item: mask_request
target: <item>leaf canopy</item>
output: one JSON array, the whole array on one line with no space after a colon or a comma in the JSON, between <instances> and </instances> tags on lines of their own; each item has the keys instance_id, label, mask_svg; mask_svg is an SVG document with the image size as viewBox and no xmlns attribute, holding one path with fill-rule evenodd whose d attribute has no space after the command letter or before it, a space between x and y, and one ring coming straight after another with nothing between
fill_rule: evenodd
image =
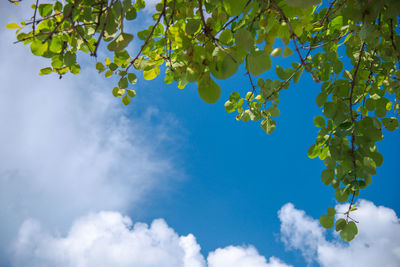
<instances>
[{"instance_id":1,"label":"leaf canopy","mask_svg":"<svg viewBox=\"0 0 400 267\"><path fill-rule=\"evenodd\" d=\"M75 74L80 72L79 59L85 53L97 57L99 49L106 47L105 53L108 57L95 63L95 69L107 78L114 77L116 85L111 92L126 105L130 104L137 92L130 88L138 82L137 76L142 72L145 80L154 80L165 71L164 80L166 84L175 83L180 90L192 83L196 86L201 99L207 103L217 103L221 95L221 89L217 81L244 74L249 79L249 87L239 91L230 92L230 98L225 100L224 109L229 113L235 113L235 119L242 122L257 121L267 134L271 134L277 126L275 119L281 114L278 107L283 90L294 86L304 73L321 85L321 91L316 95L315 103L322 111L313 118L304 118L319 128L315 143L309 147L308 157L321 159L327 168L322 172L321 179L324 184L333 188L335 197L339 203L351 200L350 207L360 192L370 185L377 168L383 161L383 156L379 153L377 144L388 131L394 131L399 128L400 92L400 1L392 0L371 1L351 0L335 0L331 1L309 0L163 0L158 3L152 16L154 23L148 27L139 22L140 29L133 31L129 25L139 17L145 5L145 0L130 1L124 0L68 0L49 3L39 0L37 5L33 5L33 15L31 19L19 23L12 22L6 25L7 29L15 30L17 41L29 46L33 55L47 58L50 65L39 70L41 75L55 73L61 77L69 72ZM334 207L319 219L325 228L335 227L345 241L351 241L357 234L357 226L350 218L351 208L343 219L334 214ZM140 43L129 46L133 40ZM308 90L308 88L295 88L295 90Z\"/></svg>"}]
</instances>

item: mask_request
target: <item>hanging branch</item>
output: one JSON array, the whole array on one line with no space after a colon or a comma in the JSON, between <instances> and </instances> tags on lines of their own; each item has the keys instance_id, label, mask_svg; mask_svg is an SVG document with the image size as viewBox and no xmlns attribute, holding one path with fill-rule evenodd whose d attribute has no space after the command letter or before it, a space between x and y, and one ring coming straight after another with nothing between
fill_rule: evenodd
<instances>
[{"instance_id":1,"label":"hanging branch","mask_svg":"<svg viewBox=\"0 0 400 267\"><path fill-rule=\"evenodd\" d=\"M36 17L38 6L38 4L39 0L36 0L35 8L34 13L32 19L33 20L32 23L32 33L35 37L35 33Z\"/></svg>"},{"instance_id":2,"label":"hanging branch","mask_svg":"<svg viewBox=\"0 0 400 267\"><path fill-rule=\"evenodd\" d=\"M110 3L107 8L107 12L106 15L101 32L96 42L95 51L94 49L93 56L97 57L97 51L100 44L102 38L104 34L106 26L108 22L110 11L111 13L111 8L114 2L114 0L111 0Z\"/></svg>"},{"instance_id":3,"label":"hanging branch","mask_svg":"<svg viewBox=\"0 0 400 267\"><path fill-rule=\"evenodd\" d=\"M139 57L142 52L150 40L153 34L156 27L160 22L162 17L165 16L166 4L166 0L164 0L164 3L163 8L155 24L154 24L150 33L145 41L145 42L141 47L139 51L135 57L129 64L125 70L127 72L129 69L136 61Z\"/></svg>"},{"instance_id":4,"label":"hanging branch","mask_svg":"<svg viewBox=\"0 0 400 267\"><path fill-rule=\"evenodd\" d=\"M353 125L355 125L355 120L353 112L353 94L358 72L365 46L365 42L363 42L360 49L359 54L359 55L355 68L351 83L349 102L349 106L350 118ZM356 165L355 146L355 130L353 129L351 137L351 153L353 164L354 181L357 181ZM352 193L352 198L347 212L346 221L348 222L349 218L349 214L353 205L355 197L355 192Z\"/></svg>"}]
</instances>

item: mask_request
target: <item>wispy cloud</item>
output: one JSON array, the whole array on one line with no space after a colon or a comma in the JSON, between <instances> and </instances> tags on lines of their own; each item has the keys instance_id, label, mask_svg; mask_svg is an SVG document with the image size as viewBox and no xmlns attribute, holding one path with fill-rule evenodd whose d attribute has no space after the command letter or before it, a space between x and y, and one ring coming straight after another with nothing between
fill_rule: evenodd
<instances>
[{"instance_id":1,"label":"wispy cloud","mask_svg":"<svg viewBox=\"0 0 400 267\"><path fill-rule=\"evenodd\" d=\"M22 222L28 218L36 218L49 229L66 230L72 221L77 217L88 213L106 209L121 211L132 210L136 204L143 200L149 191L166 187L171 181L171 177L182 176L183 171L172 164L174 152L164 150L164 143L173 144L174 128L178 123L173 117L162 113L153 107L146 108L142 115L132 116L127 113L133 108L124 108L120 102L112 97L111 90L112 86L94 71L83 68L82 73L75 77L68 75L59 80L56 76L38 77L39 67L49 63L31 55L28 47L11 44L15 37L12 32L3 28L0 32L1 42L0 49L7 52L2 54L0 65L0 121L2 125L0 133L1 146L0 155L0 251L5 251L11 239L15 237ZM9 6L4 6L6 12L10 10Z\"/></svg>"}]
</instances>

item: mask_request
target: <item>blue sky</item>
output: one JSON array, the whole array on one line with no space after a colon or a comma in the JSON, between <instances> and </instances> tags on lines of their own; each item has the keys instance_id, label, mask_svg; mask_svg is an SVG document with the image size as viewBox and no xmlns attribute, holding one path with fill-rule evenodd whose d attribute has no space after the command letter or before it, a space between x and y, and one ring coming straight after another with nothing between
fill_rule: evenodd
<instances>
[{"instance_id":1,"label":"blue sky","mask_svg":"<svg viewBox=\"0 0 400 267\"><path fill-rule=\"evenodd\" d=\"M235 77L220 82L223 96L215 105L206 104L198 96L195 86L189 85L183 90L164 84L162 77L149 82L140 78L135 88L137 95L128 108L111 95L113 81L96 74L94 59L85 59L81 75L69 75L60 80L53 76L40 78L36 73L47 63L30 55L27 47L12 44L14 34L1 27L1 48L3 61L0 66L3 83L0 95L0 118L3 122L0 173L0 216L4 221L0 230L0 266L11 266L75 266L107 266L107 262L115 266L204 266L206 261L209 267L234 266L359 266L376 266L373 259L391 264L400 262L400 226L398 217L400 206L397 191L400 185L398 154L400 150L399 131L388 133L378 147L385 159L371 185L360 197L369 201L360 201L360 234L348 248L335 237L321 229L316 221L328 206L336 206L333 190L321 183L320 176L324 164L317 159L312 160L307 157L308 147L314 142L317 130L313 125L313 117L321 113L314 100L320 89L306 73L300 82L281 93L279 107L282 113L277 119L277 127L273 135L266 135L257 123L235 121L234 114L226 114L223 105L232 90L245 94L251 88L242 68ZM16 15L29 17L29 11L1 3L2 26ZM108 254L110 250L120 253L125 247L129 252L125 262L119 261ZM86 249L79 250L88 231L94 234L84 240L94 239ZM289 64L277 57L273 63ZM363 250L369 257L357 258ZM262 77L274 77L272 71ZM136 224L142 222L152 226Z\"/></svg>"}]
</instances>

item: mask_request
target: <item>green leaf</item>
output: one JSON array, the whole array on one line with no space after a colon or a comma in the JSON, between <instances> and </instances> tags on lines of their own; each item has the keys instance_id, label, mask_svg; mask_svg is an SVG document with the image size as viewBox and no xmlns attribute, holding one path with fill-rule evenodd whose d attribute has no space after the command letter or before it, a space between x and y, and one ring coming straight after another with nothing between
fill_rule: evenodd
<instances>
[{"instance_id":1,"label":"green leaf","mask_svg":"<svg viewBox=\"0 0 400 267\"><path fill-rule=\"evenodd\" d=\"M348 79L351 80L353 79L353 77L350 71L346 70L345 70L343 74L343 77Z\"/></svg>"},{"instance_id":2,"label":"green leaf","mask_svg":"<svg viewBox=\"0 0 400 267\"><path fill-rule=\"evenodd\" d=\"M230 77L236 73L238 69L239 65L237 60L234 59L232 54L227 55L223 50L217 47L214 51L213 54L213 61L210 65L210 71L213 76L218 79L226 79Z\"/></svg>"},{"instance_id":3,"label":"green leaf","mask_svg":"<svg viewBox=\"0 0 400 267\"><path fill-rule=\"evenodd\" d=\"M188 35L191 35L195 33L199 30L201 22L199 19L189 19L187 23L186 22L185 30Z\"/></svg>"},{"instance_id":4,"label":"green leaf","mask_svg":"<svg viewBox=\"0 0 400 267\"><path fill-rule=\"evenodd\" d=\"M287 57L293 54L293 50L288 47L285 47L285 48L282 55L283 57Z\"/></svg>"},{"instance_id":5,"label":"green leaf","mask_svg":"<svg viewBox=\"0 0 400 267\"><path fill-rule=\"evenodd\" d=\"M80 66L76 61L70 68L71 73L75 74L75 75L80 73Z\"/></svg>"},{"instance_id":6,"label":"green leaf","mask_svg":"<svg viewBox=\"0 0 400 267\"><path fill-rule=\"evenodd\" d=\"M115 97L121 97L123 94L124 96L124 94L126 90L124 89L122 89L118 87L114 87L112 92Z\"/></svg>"},{"instance_id":7,"label":"green leaf","mask_svg":"<svg viewBox=\"0 0 400 267\"><path fill-rule=\"evenodd\" d=\"M361 27L361 30L359 32L359 37L362 39L360 40L366 41L369 36L374 32L374 27L373 25L368 23L364 23Z\"/></svg>"},{"instance_id":8,"label":"green leaf","mask_svg":"<svg viewBox=\"0 0 400 267\"><path fill-rule=\"evenodd\" d=\"M267 117L261 122L261 126L264 131L268 134L270 134L275 130L276 126L276 122L269 117Z\"/></svg>"},{"instance_id":9,"label":"green leaf","mask_svg":"<svg viewBox=\"0 0 400 267\"><path fill-rule=\"evenodd\" d=\"M235 33L235 42L237 47L242 50L247 51L248 51L253 47L254 43L254 39L249 31L245 28L239 28Z\"/></svg>"},{"instance_id":10,"label":"green leaf","mask_svg":"<svg viewBox=\"0 0 400 267\"><path fill-rule=\"evenodd\" d=\"M47 75L53 72L52 68L51 67L47 67L42 69L41 68L39 75Z\"/></svg>"},{"instance_id":11,"label":"green leaf","mask_svg":"<svg viewBox=\"0 0 400 267\"><path fill-rule=\"evenodd\" d=\"M319 155L321 150L320 147L314 144L313 145L312 144L308 150L308 157L312 159L318 156Z\"/></svg>"},{"instance_id":12,"label":"green leaf","mask_svg":"<svg viewBox=\"0 0 400 267\"><path fill-rule=\"evenodd\" d=\"M100 62L97 62L96 65L96 69L97 69L99 73L103 72L105 69L104 65Z\"/></svg>"},{"instance_id":13,"label":"green leaf","mask_svg":"<svg viewBox=\"0 0 400 267\"><path fill-rule=\"evenodd\" d=\"M61 52L63 47L63 43L59 37L55 36L53 36L50 43L49 50L54 53L59 53Z\"/></svg>"},{"instance_id":14,"label":"green leaf","mask_svg":"<svg viewBox=\"0 0 400 267\"><path fill-rule=\"evenodd\" d=\"M38 7L38 9L40 16L45 17L50 16L52 12L53 6L52 4L40 4Z\"/></svg>"},{"instance_id":15,"label":"green leaf","mask_svg":"<svg viewBox=\"0 0 400 267\"><path fill-rule=\"evenodd\" d=\"M348 242L349 242L354 239L355 236L357 235L358 231L357 227L355 223L351 221L343 227L343 229L340 233L341 238L345 241Z\"/></svg>"},{"instance_id":16,"label":"green leaf","mask_svg":"<svg viewBox=\"0 0 400 267\"><path fill-rule=\"evenodd\" d=\"M326 102L324 106L323 112L326 117L329 118L333 118L335 115L337 111L337 105L335 103L331 102Z\"/></svg>"},{"instance_id":17,"label":"green leaf","mask_svg":"<svg viewBox=\"0 0 400 267\"><path fill-rule=\"evenodd\" d=\"M115 71L118 67L118 65L114 63L110 63L108 66L111 71Z\"/></svg>"},{"instance_id":18,"label":"green leaf","mask_svg":"<svg viewBox=\"0 0 400 267\"><path fill-rule=\"evenodd\" d=\"M247 1L248 0L224 0L223 3L225 10L229 16L236 16L242 13L246 5Z\"/></svg>"},{"instance_id":19,"label":"green leaf","mask_svg":"<svg viewBox=\"0 0 400 267\"><path fill-rule=\"evenodd\" d=\"M246 97L245 95L245 100L250 101L252 101L254 98L254 93L252 92L247 92Z\"/></svg>"},{"instance_id":20,"label":"green leaf","mask_svg":"<svg viewBox=\"0 0 400 267\"><path fill-rule=\"evenodd\" d=\"M275 57L279 57L281 55L282 49L283 48L276 48L272 50L271 55L271 56Z\"/></svg>"},{"instance_id":21,"label":"green leaf","mask_svg":"<svg viewBox=\"0 0 400 267\"><path fill-rule=\"evenodd\" d=\"M332 31L335 30L339 30L343 25L343 18L342 16L338 16L334 18L333 18L331 22L329 23L329 27Z\"/></svg>"},{"instance_id":22,"label":"green leaf","mask_svg":"<svg viewBox=\"0 0 400 267\"><path fill-rule=\"evenodd\" d=\"M302 68L298 70L293 77L293 82L296 83L299 81L301 76L303 72L303 68Z\"/></svg>"},{"instance_id":23,"label":"green leaf","mask_svg":"<svg viewBox=\"0 0 400 267\"><path fill-rule=\"evenodd\" d=\"M230 29L226 29L220 34L219 39L223 44L227 45L231 43L233 38L233 35L231 30Z\"/></svg>"},{"instance_id":24,"label":"green leaf","mask_svg":"<svg viewBox=\"0 0 400 267\"><path fill-rule=\"evenodd\" d=\"M316 98L316 103L318 107L322 107L325 103L328 97L328 95L326 93L322 92L318 94Z\"/></svg>"},{"instance_id":25,"label":"green leaf","mask_svg":"<svg viewBox=\"0 0 400 267\"><path fill-rule=\"evenodd\" d=\"M63 56L61 55L56 55L51 58L51 64L53 68L57 69L62 68L62 67L64 64L63 60Z\"/></svg>"},{"instance_id":26,"label":"green leaf","mask_svg":"<svg viewBox=\"0 0 400 267\"><path fill-rule=\"evenodd\" d=\"M323 170L321 174L321 178L322 182L326 185L330 185L334 179L335 175L334 174L334 170L333 170L325 169L327 170Z\"/></svg>"},{"instance_id":27,"label":"green leaf","mask_svg":"<svg viewBox=\"0 0 400 267\"><path fill-rule=\"evenodd\" d=\"M323 117L319 115L315 117L314 116L313 122L316 127L321 127L319 128L325 127L325 121L324 117Z\"/></svg>"},{"instance_id":28,"label":"green leaf","mask_svg":"<svg viewBox=\"0 0 400 267\"><path fill-rule=\"evenodd\" d=\"M309 8L313 6L321 3L321 0L286 0L286 3L290 6L300 8Z\"/></svg>"},{"instance_id":29,"label":"green leaf","mask_svg":"<svg viewBox=\"0 0 400 267\"><path fill-rule=\"evenodd\" d=\"M158 66L149 70L145 70L143 73L144 79L147 80L151 80L157 77L158 74L159 76L160 70Z\"/></svg>"},{"instance_id":30,"label":"green leaf","mask_svg":"<svg viewBox=\"0 0 400 267\"><path fill-rule=\"evenodd\" d=\"M118 86L122 89L124 89L128 87L128 81L126 77L122 78L121 78L118 83Z\"/></svg>"},{"instance_id":31,"label":"green leaf","mask_svg":"<svg viewBox=\"0 0 400 267\"><path fill-rule=\"evenodd\" d=\"M118 37L108 44L107 49L108 47L108 50L116 52L117 51L123 50L126 46L127 47L133 38L133 35L131 34L125 33L121 33Z\"/></svg>"},{"instance_id":32,"label":"green leaf","mask_svg":"<svg viewBox=\"0 0 400 267\"><path fill-rule=\"evenodd\" d=\"M371 111L375 110L375 100L371 99L373 98L368 98L366 101L365 106L369 112L370 111Z\"/></svg>"},{"instance_id":33,"label":"green leaf","mask_svg":"<svg viewBox=\"0 0 400 267\"><path fill-rule=\"evenodd\" d=\"M338 60L334 62L333 67L335 73L338 74L342 71L343 67L343 62L339 60Z\"/></svg>"},{"instance_id":34,"label":"green leaf","mask_svg":"<svg viewBox=\"0 0 400 267\"><path fill-rule=\"evenodd\" d=\"M286 69L286 70L281 67L282 66L277 65L276 68L276 72L279 78L283 80L286 80L287 79L293 74L294 70L289 68L290 69Z\"/></svg>"},{"instance_id":35,"label":"green leaf","mask_svg":"<svg viewBox=\"0 0 400 267\"><path fill-rule=\"evenodd\" d=\"M229 100L233 102L235 102L239 101L240 97L240 94L236 91L235 91L231 93L229 97Z\"/></svg>"},{"instance_id":36,"label":"green leaf","mask_svg":"<svg viewBox=\"0 0 400 267\"><path fill-rule=\"evenodd\" d=\"M174 80L173 75L166 75L164 78L164 82L167 84L171 84L173 81Z\"/></svg>"},{"instance_id":37,"label":"green leaf","mask_svg":"<svg viewBox=\"0 0 400 267\"><path fill-rule=\"evenodd\" d=\"M327 215L329 216L333 216L332 217L336 215L336 211L334 207L328 207L327 211Z\"/></svg>"},{"instance_id":38,"label":"green leaf","mask_svg":"<svg viewBox=\"0 0 400 267\"><path fill-rule=\"evenodd\" d=\"M229 100L225 102L224 107L227 113L230 113L235 111L236 109L236 105L237 107L236 103Z\"/></svg>"},{"instance_id":39,"label":"green leaf","mask_svg":"<svg viewBox=\"0 0 400 267\"><path fill-rule=\"evenodd\" d=\"M6 28L9 29L21 29L22 27L15 23L10 23L6 25Z\"/></svg>"},{"instance_id":40,"label":"green leaf","mask_svg":"<svg viewBox=\"0 0 400 267\"><path fill-rule=\"evenodd\" d=\"M45 42L43 45L42 41L36 38L31 42L30 48L32 53L37 56L41 56L47 51L48 47L48 42Z\"/></svg>"},{"instance_id":41,"label":"green leaf","mask_svg":"<svg viewBox=\"0 0 400 267\"><path fill-rule=\"evenodd\" d=\"M333 227L334 225L334 221L333 216L323 215L320 218L320 223L324 228L328 229Z\"/></svg>"},{"instance_id":42,"label":"green leaf","mask_svg":"<svg viewBox=\"0 0 400 267\"><path fill-rule=\"evenodd\" d=\"M76 54L69 51L65 53L64 58L64 64L69 67L71 67L76 61Z\"/></svg>"},{"instance_id":43,"label":"green leaf","mask_svg":"<svg viewBox=\"0 0 400 267\"><path fill-rule=\"evenodd\" d=\"M131 96L132 98L136 96L136 91L134 90L126 90L126 91L130 98Z\"/></svg>"},{"instance_id":44,"label":"green leaf","mask_svg":"<svg viewBox=\"0 0 400 267\"><path fill-rule=\"evenodd\" d=\"M366 171L371 174L376 174L376 164L374 160L372 158L368 157L364 157L363 160L363 164Z\"/></svg>"},{"instance_id":45,"label":"green leaf","mask_svg":"<svg viewBox=\"0 0 400 267\"><path fill-rule=\"evenodd\" d=\"M241 119L243 122L247 122L254 119L254 114L249 110L245 110L242 114Z\"/></svg>"},{"instance_id":46,"label":"green leaf","mask_svg":"<svg viewBox=\"0 0 400 267\"><path fill-rule=\"evenodd\" d=\"M383 117L382 122L384 126L388 131L392 131L396 130L399 126L399 123L397 118L396 117L393 117L389 118L384 118Z\"/></svg>"},{"instance_id":47,"label":"green leaf","mask_svg":"<svg viewBox=\"0 0 400 267\"><path fill-rule=\"evenodd\" d=\"M276 117L280 115L280 110L274 106L270 106L272 107L268 108L268 112L269 112L271 117Z\"/></svg>"},{"instance_id":48,"label":"green leaf","mask_svg":"<svg viewBox=\"0 0 400 267\"><path fill-rule=\"evenodd\" d=\"M345 219L342 218L342 219L337 220L335 225L335 229L337 232L343 230L347 223Z\"/></svg>"},{"instance_id":49,"label":"green leaf","mask_svg":"<svg viewBox=\"0 0 400 267\"><path fill-rule=\"evenodd\" d=\"M128 77L129 82L132 84L136 84L137 80L137 76L133 73L128 73L127 77Z\"/></svg>"},{"instance_id":50,"label":"green leaf","mask_svg":"<svg viewBox=\"0 0 400 267\"><path fill-rule=\"evenodd\" d=\"M128 105L131 101L130 97L127 95L125 95L121 100L124 105Z\"/></svg>"},{"instance_id":51,"label":"green leaf","mask_svg":"<svg viewBox=\"0 0 400 267\"><path fill-rule=\"evenodd\" d=\"M246 64L246 68L250 73L251 74L257 76L263 73L268 70L272 67L272 63L269 54L262 50L258 51L256 51L252 53L247 56Z\"/></svg>"},{"instance_id":52,"label":"green leaf","mask_svg":"<svg viewBox=\"0 0 400 267\"><path fill-rule=\"evenodd\" d=\"M335 197L338 202L346 202L348 199L350 194L349 193L347 189L345 188L340 188L335 191Z\"/></svg>"},{"instance_id":53,"label":"green leaf","mask_svg":"<svg viewBox=\"0 0 400 267\"><path fill-rule=\"evenodd\" d=\"M221 90L218 84L209 77L209 75L205 75L205 77L204 77L198 81L198 92L199 94L201 99L205 102L211 104L217 102L220 97L221 93Z\"/></svg>"},{"instance_id":54,"label":"green leaf","mask_svg":"<svg viewBox=\"0 0 400 267\"><path fill-rule=\"evenodd\" d=\"M113 71L111 70L107 70L104 75L105 75L106 78L111 77L113 73Z\"/></svg>"},{"instance_id":55,"label":"green leaf","mask_svg":"<svg viewBox=\"0 0 400 267\"><path fill-rule=\"evenodd\" d=\"M136 18L137 16L137 12L133 5L130 2L130 4L125 10L125 18L128 20L132 20Z\"/></svg>"}]
</instances>

